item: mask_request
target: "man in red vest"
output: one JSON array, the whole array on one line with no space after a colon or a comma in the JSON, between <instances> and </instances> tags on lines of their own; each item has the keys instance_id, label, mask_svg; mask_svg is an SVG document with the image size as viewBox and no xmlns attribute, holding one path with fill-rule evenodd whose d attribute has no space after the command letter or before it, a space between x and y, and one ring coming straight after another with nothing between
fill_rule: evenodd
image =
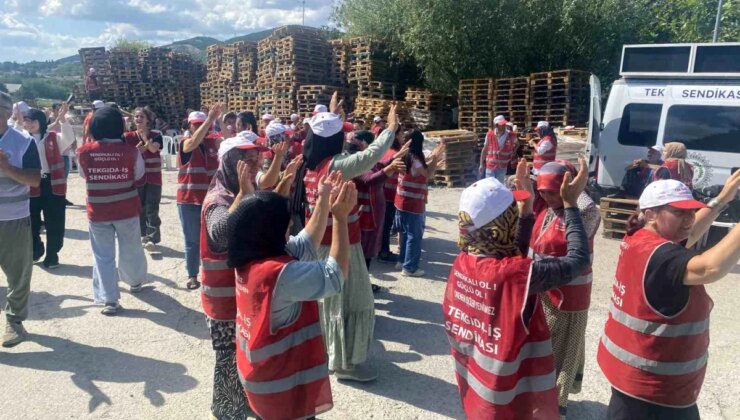
<instances>
[{"instance_id":1,"label":"man in red vest","mask_svg":"<svg viewBox=\"0 0 740 420\"><path fill-rule=\"evenodd\" d=\"M536 174L545 163L553 161L556 159L557 146L557 138L548 121L539 121L536 126L535 131L539 137L538 142L530 141L530 146L534 147L533 163L534 173Z\"/></svg>"},{"instance_id":2,"label":"man in red vest","mask_svg":"<svg viewBox=\"0 0 740 420\"><path fill-rule=\"evenodd\" d=\"M130 291L135 294L141 290L147 274L147 262L141 245L139 219L141 208L137 188L144 178L145 164L137 148L123 141L124 127L121 113L111 107L105 107L96 111L90 122L90 132L94 140L82 146L78 151L80 174L86 181L87 199L87 212L93 257L93 290L95 303L104 304L102 314L110 316L116 314L119 307L120 292L117 281L119 277L130 286ZM116 265L116 248L118 248L118 265Z\"/></svg>"},{"instance_id":3,"label":"man in red vest","mask_svg":"<svg viewBox=\"0 0 740 420\"><path fill-rule=\"evenodd\" d=\"M516 157L517 141L517 135L507 128L508 121L501 115L494 117L494 130L489 130L487 134L483 150L481 154L479 172L485 172L485 177L494 177L504 184L506 173L510 163Z\"/></svg>"}]
</instances>

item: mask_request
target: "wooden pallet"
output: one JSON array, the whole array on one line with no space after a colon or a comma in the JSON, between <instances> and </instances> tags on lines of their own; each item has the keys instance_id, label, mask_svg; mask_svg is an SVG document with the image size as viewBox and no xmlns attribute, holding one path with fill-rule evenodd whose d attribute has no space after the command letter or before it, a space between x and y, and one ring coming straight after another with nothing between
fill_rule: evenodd
<instances>
[{"instance_id":1,"label":"wooden pallet","mask_svg":"<svg viewBox=\"0 0 740 420\"><path fill-rule=\"evenodd\" d=\"M633 215L638 213L639 209L638 200L629 198L602 197L599 205L601 217L603 225L604 237L610 238L619 239L624 235L627 229L628 219Z\"/></svg>"}]
</instances>

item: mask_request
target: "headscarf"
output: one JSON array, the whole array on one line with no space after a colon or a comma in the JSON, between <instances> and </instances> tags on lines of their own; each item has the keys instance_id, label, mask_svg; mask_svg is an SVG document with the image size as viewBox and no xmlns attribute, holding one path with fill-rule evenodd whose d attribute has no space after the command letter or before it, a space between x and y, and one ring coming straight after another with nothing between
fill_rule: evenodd
<instances>
[{"instance_id":1,"label":"headscarf","mask_svg":"<svg viewBox=\"0 0 740 420\"><path fill-rule=\"evenodd\" d=\"M105 106L97 110L94 113L89 124L90 133L95 140L114 139L121 139L124 132L124 126L123 117L120 111L110 106Z\"/></svg>"},{"instance_id":2,"label":"headscarf","mask_svg":"<svg viewBox=\"0 0 740 420\"><path fill-rule=\"evenodd\" d=\"M688 178L690 179L691 173L688 164L685 160L687 156L687 150L685 144L678 142L671 142L664 144L664 161L674 160L678 162L678 173L681 180Z\"/></svg>"},{"instance_id":3,"label":"headscarf","mask_svg":"<svg viewBox=\"0 0 740 420\"><path fill-rule=\"evenodd\" d=\"M243 200L229 217L227 226L228 248L228 267L238 268L255 261L287 255L285 250L286 242L286 234L290 221L290 216L288 199L274 192L259 191Z\"/></svg>"},{"instance_id":4,"label":"headscarf","mask_svg":"<svg viewBox=\"0 0 740 420\"><path fill-rule=\"evenodd\" d=\"M503 213L482 227L475 229L472 219L468 213L464 211L458 212L460 235L458 241L458 247L463 251L471 254L482 255L498 258L510 257L520 255L520 252L516 244L516 238L518 225L519 213L516 201L514 201Z\"/></svg>"}]
</instances>

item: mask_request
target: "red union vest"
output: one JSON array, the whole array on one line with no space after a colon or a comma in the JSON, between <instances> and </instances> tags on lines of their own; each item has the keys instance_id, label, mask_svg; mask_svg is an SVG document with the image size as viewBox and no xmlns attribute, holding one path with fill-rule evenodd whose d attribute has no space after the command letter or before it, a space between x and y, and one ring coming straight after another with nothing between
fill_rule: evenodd
<instances>
[{"instance_id":1,"label":"red union vest","mask_svg":"<svg viewBox=\"0 0 740 420\"><path fill-rule=\"evenodd\" d=\"M154 152L147 150L141 153L141 154L145 164L145 183L152 185L162 185L162 174L161 170L162 166L160 151ZM137 147L141 140L136 131L131 131L124 134L124 138L128 144ZM157 132L149 131L149 139L159 136Z\"/></svg>"},{"instance_id":2,"label":"red union vest","mask_svg":"<svg viewBox=\"0 0 740 420\"><path fill-rule=\"evenodd\" d=\"M678 167L679 161L672 159L664 162L660 167L667 169L670 174L671 179L677 180L685 184L689 189L693 189L693 166L686 162L686 166L688 169L688 173L683 175L679 174ZM657 173L658 175L658 170L653 172L653 181L658 180Z\"/></svg>"},{"instance_id":3,"label":"red union vest","mask_svg":"<svg viewBox=\"0 0 740 420\"><path fill-rule=\"evenodd\" d=\"M237 270L236 283L237 314L236 321L237 335L236 360L239 377L253 411L263 419L297 419L318 415L329 410L333 407L326 355L319 317L318 305L316 301L303 302L297 319L289 325L274 331L271 325L271 301L280 272L293 258L286 256L251 263Z\"/></svg>"},{"instance_id":4,"label":"red union vest","mask_svg":"<svg viewBox=\"0 0 740 420\"><path fill-rule=\"evenodd\" d=\"M106 222L126 219L139 216L141 210L134 170L139 153L135 148L123 142L103 141L92 141L77 149L78 161L85 175L87 194L87 213L89 221L98 222Z\"/></svg>"},{"instance_id":5,"label":"red union vest","mask_svg":"<svg viewBox=\"0 0 740 420\"><path fill-rule=\"evenodd\" d=\"M177 203L182 204L192 204L201 205L204 199L212 178L218 168L218 154L217 135L211 134L204 139L202 145L194 149L191 153L190 159L187 163L183 164L181 158L183 152L178 153L178 188L176 196Z\"/></svg>"},{"instance_id":6,"label":"red union vest","mask_svg":"<svg viewBox=\"0 0 740 420\"><path fill-rule=\"evenodd\" d=\"M236 317L236 311L235 270L227 266L228 252L218 253L212 252L208 246L207 225L205 218L207 209L213 204L213 200L218 191L214 188L209 191L204 201L201 216L200 243L201 273L201 300L204 312L210 319L222 321L233 321Z\"/></svg>"},{"instance_id":7,"label":"red union vest","mask_svg":"<svg viewBox=\"0 0 740 420\"><path fill-rule=\"evenodd\" d=\"M551 257L561 257L567 255L566 225L564 220L557 216L543 232L542 228L548 209L539 213L533 228L530 246L531 257L535 260ZM592 285L592 269L590 265L588 269L565 285L550 290L545 293L555 307L562 311L583 311L589 309ZM589 238L589 250L593 261L593 238Z\"/></svg>"},{"instance_id":8,"label":"red union vest","mask_svg":"<svg viewBox=\"0 0 740 420\"><path fill-rule=\"evenodd\" d=\"M67 186L67 179L64 168L64 161L58 146L57 140L57 136L55 132L48 132L43 140L43 144L48 167L52 190L52 195L62 196L66 196ZM36 187L30 187L30 197L40 197L40 188Z\"/></svg>"},{"instance_id":9,"label":"red union vest","mask_svg":"<svg viewBox=\"0 0 740 420\"><path fill-rule=\"evenodd\" d=\"M307 201L308 205L306 211L306 220L309 220L316 205L318 197L318 182L321 177L327 175L331 165L332 157L328 157L317 166L315 170L307 169L304 180ZM348 226L349 240L350 244L356 244L361 242L361 232L359 220L359 208L356 206L348 216ZM332 226L333 220L331 214L329 214L326 230L322 240L321 245L330 245L332 238Z\"/></svg>"},{"instance_id":10,"label":"red union vest","mask_svg":"<svg viewBox=\"0 0 740 420\"><path fill-rule=\"evenodd\" d=\"M356 183L358 194L357 202L359 213L359 221L361 230L367 231L371 231L376 228L373 210L372 189L371 185Z\"/></svg>"},{"instance_id":11,"label":"red union vest","mask_svg":"<svg viewBox=\"0 0 740 420\"><path fill-rule=\"evenodd\" d=\"M554 137L550 136L545 136L536 144L537 148L543 142L547 140L551 142L553 147L548 151L541 155L537 153L536 147L533 154L533 167L538 170L547 163L556 160L557 145L557 141Z\"/></svg>"},{"instance_id":12,"label":"red union vest","mask_svg":"<svg viewBox=\"0 0 740 420\"><path fill-rule=\"evenodd\" d=\"M455 260L448 279L443 305L446 331L455 363L457 381L463 408L468 419L559 419L555 372L549 329L539 299L527 326L523 317L528 290L532 260L525 257L517 257L500 259L476 256L461 252Z\"/></svg>"},{"instance_id":13,"label":"red union vest","mask_svg":"<svg viewBox=\"0 0 740 420\"><path fill-rule=\"evenodd\" d=\"M488 146L486 153L486 168L490 170L507 169L511 160L515 157L514 153L517 145L517 137L515 133L509 131L503 147L499 147L498 139L495 131L489 130L487 134Z\"/></svg>"},{"instance_id":14,"label":"red union vest","mask_svg":"<svg viewBox=\"0 0 740 420\"><path fill-rule=\"evenodd\" d=\"M646 229L642 229L631 236L626 237L620 246L621 252L613 285L610 311L597 354L597 360L602 371L613 387L630 396L659 405L671 407L687 407L695 404L703 383L708 355L709 333L709 316L713 306L713 301L706 292L704 286L691 286L687 306L675 316L669 317L664 316L651 307L645 297L644 278L650 259L657 248L669 242L657 234Z\"/></svg>"},{"instance_id":15,"label":"red union vest","mask_svg":"<svg viewBox=\"0 0 740 420\"><path fill-rule=\"evenodd\" d=\"M386 202L391 202L392 204L395 200L396 193L398 182L398 173L394 173L387 177L384 183L383 188L385 198ZM390 161L397 151L393 149L389 149L381 159L381 161Z\"/></svg>"},{"instance_id":16,"label":"red union vest","mask_svg":"<svg viewBox=\"0 0 740 420\"><path fill-rule=\"evenodd\" d=\"M423 175L411 176L411 168L407 168L406 172L403 176L399 177L398 185L396 195L394 202L396 209L417 214L424 213L427 196L427 177Z\"/></svg>"}]
</instances>

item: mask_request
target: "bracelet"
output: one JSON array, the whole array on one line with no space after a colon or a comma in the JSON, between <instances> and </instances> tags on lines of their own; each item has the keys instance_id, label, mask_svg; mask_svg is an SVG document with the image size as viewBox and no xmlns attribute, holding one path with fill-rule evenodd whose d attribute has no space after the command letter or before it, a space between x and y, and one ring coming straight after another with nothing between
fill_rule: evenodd
<instances>
[{"instance_id":1,"label":"bracelet","mask_svg":"<svg viewBox=\"0 0 740 420\"><path fill-rule=\"evenodd\" d=\"M724 204L719 200L715 198L712 198L707 205L707 206L713 210L715 210L719 213L720 213L726 209L729 205L730 204Z\"/></svg>"}]
</instances>

